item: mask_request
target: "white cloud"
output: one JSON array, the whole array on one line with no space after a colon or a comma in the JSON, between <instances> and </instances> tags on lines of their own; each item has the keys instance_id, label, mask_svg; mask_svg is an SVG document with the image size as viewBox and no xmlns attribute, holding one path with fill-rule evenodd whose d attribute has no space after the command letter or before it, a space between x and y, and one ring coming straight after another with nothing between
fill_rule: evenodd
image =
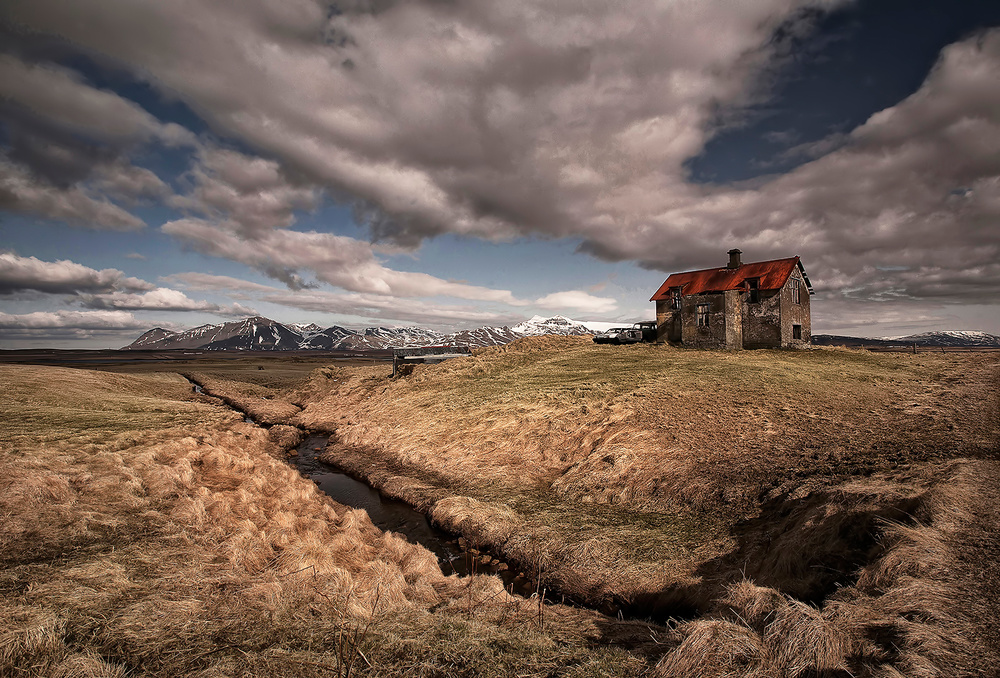
<instances>
[{"instance_id":1,"label":"white cloud","mask_svg":"<svg viewBox=\"0 0 1000 678\"><path fill-rule=\"evenodd\" d=\"M179 284L189 289L205 291L216 291L281 292L281 289L228 276L216 275L194 272L183 272L165 276L162 280L175 284Z\"/></svg>"},{"instance_id":2,"label":"white cloud","mask_svg":"<svg viewBox=\"0 0 1000 678\"><path fill-rule=\"evenodd\" d=\"M145 328L145 323L136 319L132 314L124 311L81 311L59 310L54 312L41 311L24 314L11 314L0 312L0 329L7 330L128 330Z\"/></svg>"},{"instance_id":3,"label":"white cloud","mask_svg":"<svg viewBox=\"0 0 1000 678\"><path fill-rule=\"evenodd\" d=\"M188 195L173 197L171 205L178 208L196 211L216 220L226 219L231 226L244 234L252 236L271 229L289 227L295 222L295 210L311 210L319 204L320 192L315 187L307 185L294 185L283 175L279 163L225 149L202 147L198 153L198 162L188 175L194 186Z\"/></svg>"},{"instance_id":4,"label":"white cloud","mask_svg":"<svg viewBox=\"0 0 1000 678\"><path fill-rule=\"evenodd\" d=\"M416 323L446 327L466 327L470 324L481 325L500 325L516 322L522 318L509 314L482 310L472 306L461 306L432 304L411 299L399 299L387 296L364 294L343 294L308 290L291 293L270 294L262 297L263 301L311 312L378 318L380 322Z\"/></svg>"},{"instance_id":5,"label":"white cloud","mask_svg":"<svg viewBox=\"0 0 1000 678\"><path fill-rule=\"evenodd\" d=\"M97 167L95 186L98 190L114 199L133 203L145 198L166 198L172 194L170 187L151 171L125 162L119 162Z\"/></svg>"},{"instance_id":6,"label":"white cloud","mask_svg":"<svg viewBox=\"0 0 1000 678\"><path fill-rule=\"evenodd\" d=\"M587 313L604 314L617 310L617 303L615 299L607 297L597 297L583 291L575 290L553 293L535 300L534 305L547 310L561 311L565 309L571 309Z\"/></svg>"},{"instance_id":7,"label":"white cloud","mask_svg":"<svg viewBox=\"0 0 1000 678\"><path fill-rule=\"evenodd\" d=\"M60 260L53 262L46 262L33 257L22 257L10 252L0 252L0 294L7 294L22 290L33 290L53 294L68 294L120 291L140 291L154 289L153 285L145 281L132 277L127 277L122 271L115 269L96 270L68 260Z\"/></svg>"},{"instance_id":8,"label":"white cloud","mask_svg":"<svg viewBox=\"0 0 1000 678\"><path fill-rule=\"evenodd\" d=\"M228 316L239 316L256 315L256 310L237 304L225 306L209 302L190 299L182 292L168 288L161 287L140 294L120 292L105 294L81 294L80 298L83 305L89 308L98 309L145 310L191 312L195 311L208 312Z\"/></svg>"},{"instance_id":9,"label":"white cloud","mask_svg":"<svg viewBox=\"0 0 1000 678\"><path fill-rule=\"evenodd\" d=\"M348 237L316 232L302 232L280 229L265 232L253 239L244 239L238 235L237 228L196 219L182 219L164 224L160 229L200 252L241 262L285 283L293 289L306 286L298 271L305 270L312 272L318 280L354 292L405 297L449 296L463 299L521 305L527 303L515 298L511 292L447 281L424 273L395 271L382 265L375 257L371 244Z\"/></svg>"}]
</instances>

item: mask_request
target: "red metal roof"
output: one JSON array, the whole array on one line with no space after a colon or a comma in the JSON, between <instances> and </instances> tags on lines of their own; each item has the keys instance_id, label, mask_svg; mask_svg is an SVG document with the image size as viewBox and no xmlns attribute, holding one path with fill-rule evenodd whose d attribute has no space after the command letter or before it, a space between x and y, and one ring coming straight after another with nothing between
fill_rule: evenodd
<instances>
[{"instance_id":1,"label":"red metal roof","mask_svg":"<svg viewBox=\"0 0 1000 678\"><path fill-rule=\"evenodd\" d=\"M759 278L759 290L776 290L783 286L796 266L802 269L798 256L783 259L743 264L734 270L726 267L671 274L649 301L668 299L670 288L682 286L682 294L686 295L742 289L746 288L746 279ZM812 291L806 277L807 288Z\"/></svg>"}]
</instances>

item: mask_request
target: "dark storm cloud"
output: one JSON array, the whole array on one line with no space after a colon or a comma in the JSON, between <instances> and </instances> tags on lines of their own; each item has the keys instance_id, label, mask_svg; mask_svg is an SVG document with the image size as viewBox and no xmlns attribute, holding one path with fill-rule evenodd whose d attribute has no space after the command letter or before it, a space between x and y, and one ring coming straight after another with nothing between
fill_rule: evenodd
<instances>
[{"instance_id":1,"label":"dark storm cloud","mask_svg":"<svg viewBox=\"0 0 1000 678\"><path fill-rule=\"evenodd\" d=\"M602 1L574 4L469 2L465 3L413 2L354 8L330 16L316 3L300 0L183 6L94 0L55 7L43 2L9 2L8 17L42 31L54 32L150 74L154 82L178 94L216 126L251 143L335 190L378 206L382 216L370 220L375 237L410 246L441 232L458 232L496 239L528 233L557 236L604 229L605 217L593 198L652 172L660 189L681 181L680 163L701 148L707 124L721 102L736 103L751 96L755 73L768 58L771 34L798 5L790 0L751 3L709 2L685 5L637 4L627 13Z\"/></svg>"},{"instance_id":2,"label":"dark storm cloud","mask_svg":"<svg viewBox=\"0 0 1000 678\"><path fill-rule=\"evenodd\" d=\"M23 167L9 162L0 155L0 209L40 216L87 228L128 231L142 229L145 225L143 221L103 197L96 197L83 187L73 186L63 189L38 179Z\"/></svg>"},{"instance_id":3,"label":"dark storm cloud","mask_svg":"<svg viewBox=\"0 0 1000 678\"><path fill-rule=\"evenodd\" d=\"M354 201L374 240L414 248L424 239L444 232L500 240L526 235L579 238L581 251L607 260L632 260L662 271L724 263L725 250L738 245L748 260L801 254L823 294L855 299L985 300L995 287L1000 201L1000 35L993 31L949 46L917 92L856 128L789 152L814 159L786 174L731 187L692 184L684 163L701 153L710 137L765 97L776 69L807 36L817 13L840 3L763 0L759 2L632 3L626 13L613 3L477 2L349 3L332 12L310 0L183 4L93 0L8 0L6 18L117 60L162 90L179 97L214 127L252 147L267 160L204 151L191 175L191 190L176 204L198 215L166 224L162 230L199 251L245 263L295 288L304 285L300 270L359 294L409 295L448 294L476 300L496 300L501 293L388 270L359 241L291 231L294 210L310 208L320 191ZM63 124L81 124L113 146L115 134L94 111L119 111L131 138L181 137L108 93L91 93L72 74L11 61L6 67L21 80L63 82L84 123L49 115ZM19 105L49 111L51 102L27 87L11 89Z\"/></svg>"},{"instance_id":4,"label":"dark storm cloud","mask_svg":"<svg viewBox=\"0 0 1000 678\"><path fill-rule=\"evenodd\" d=\"M75 72L47 63L28 63L11 54L0 54L0 123L8 142L0 155L0 207L97 229L132 230L142 228L144 223L111 200L133 202L144 197L164 198L170 192L165 183L149 170L131 165L128 154L141 144L153 141L169 145L194 143L192 134L174 124L163 124L134 103L111 92L93 88Z\"/></svg>"}]
</instances>

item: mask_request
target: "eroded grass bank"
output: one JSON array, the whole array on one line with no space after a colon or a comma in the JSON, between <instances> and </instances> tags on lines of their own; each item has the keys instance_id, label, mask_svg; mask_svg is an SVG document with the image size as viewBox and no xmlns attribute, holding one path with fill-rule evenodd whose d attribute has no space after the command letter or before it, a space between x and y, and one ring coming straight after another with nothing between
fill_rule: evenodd
<instances>
[{"instance_id":1,"label":"eroded grass bank","mask_svg":"<svg viewBox=\"0 0 1000 678\"><path fill-rule=\"evenodd\" d=\"M549 337L525 340L436 366L418 367L410 377L391 381L385 368L325 369L288 399L305 408L292 419L308 427L336 428L337 441L326 458L429 513L437 522L538 572L547 583L593 604L616 602L632 611L699 618L674 630L672 649L658 670L661 675L812 675L822 671L888 675L975 675L977 661L1000 661L995 648L973 631L983 608L970 613L959 592L976 583L996 592L997 574L981 576L989 549L956 528L958 515L975 515L982 526L996 513L995 495L985 495L980 478L996 475L998 366L994 356L891 355L831 350L718 353L649 346L603 347L581 339ZM979 562L979 574L956 575L962 562Z\"/></svg>"},{"instance_id":2,"label":"eroded grass bank","mask_svg":"<svg viewBox=\"0 0 1000 678\"><path fill-rule=\"evenodd\" d=\"M4 414L0 450L0 675L74 676L485 675L638 675L659 658L655 628L609 621L594 613L557 606L539 612L537 603L507 596L496 579L444 577L429 551L374 528L365 513L335 504L277 457L278 448L267 433L211 400L192 393L189 383L178 374L124 375L49 367L5 366L0 367L0 409Z\"/></svg>"}]
</instances>

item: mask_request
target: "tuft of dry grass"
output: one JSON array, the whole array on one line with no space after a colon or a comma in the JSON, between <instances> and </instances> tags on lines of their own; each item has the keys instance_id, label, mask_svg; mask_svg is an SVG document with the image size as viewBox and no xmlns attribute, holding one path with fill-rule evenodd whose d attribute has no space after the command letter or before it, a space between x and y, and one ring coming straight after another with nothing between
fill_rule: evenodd
<instances>
[{"instance_id":1,"label":"tuft of dry grass","mask_svg":"<svg viewBox=\"0 0 1000 678\"><path fill-rule=\"evenodd\" d=\"M998 550L995 532L1000 505L996 482L1000 475L1000 463L993 461L959 462L929 496L926 521L912 524L894 523L887 526L886 552L862 569L857 583L840 590L819 606L812 606L746 579L731 585L712 616L675 629L681 642L664 657L653 672L657 676L860 676L987 676L1000 662L1000 644L997 640L996 592L1000 589L1000 573L992 566Z\"/></svg>"}]
</instances>

